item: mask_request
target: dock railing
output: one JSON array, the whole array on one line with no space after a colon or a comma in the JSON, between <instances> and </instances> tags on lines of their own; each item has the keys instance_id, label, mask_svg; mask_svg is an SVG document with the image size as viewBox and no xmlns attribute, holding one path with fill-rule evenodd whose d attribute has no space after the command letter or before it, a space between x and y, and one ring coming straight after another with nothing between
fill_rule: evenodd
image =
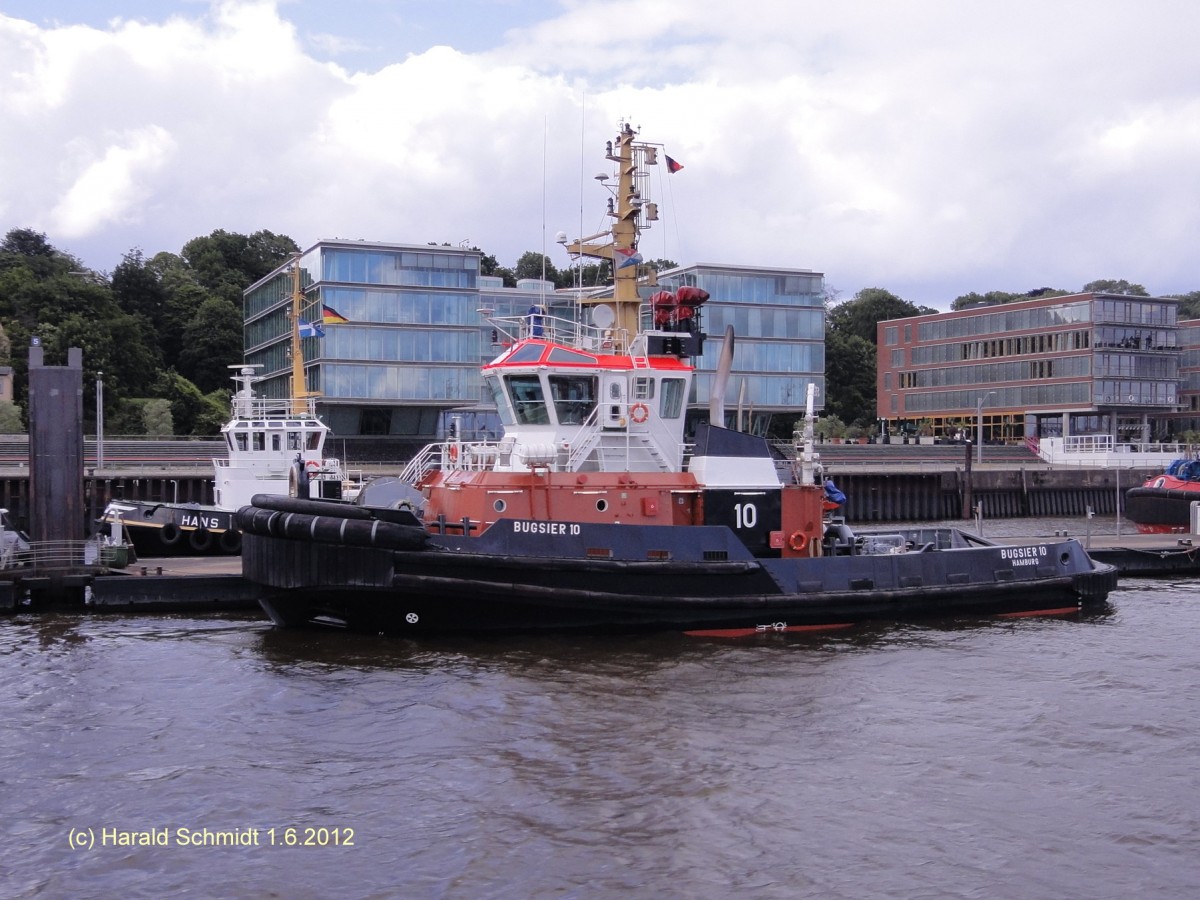
<instances>
[{"instance_id":1,"label":"dock railing","mask_svg":"<svg viewBox=\"0 0 1200 900\"><path fill-rule=\"evenodd\" d=\"M1196 457L1197 447L1185 443L1165 442L1116 442L1111 435L1082 435L1063 438L1041 438L1037 443L1037 452L1043 460L1054 466L1086 468L1123 468L1127 469L1164 468L1176 459Z\"/></svg>"},{"instance_id":2,"label":"dock railing","mask_svg":"<svg viewBox=\"0 0 1200 900\"><path fill-rule=\"evenodd\" d=\"M70 541L12 542L5 540L0 555L0 571L6 575L45 576L60 574L99 574L111 568L122 568L127 561L119 559L115 553L118 548L110 547L95 539Z\"/></svg>"}]
</instances>

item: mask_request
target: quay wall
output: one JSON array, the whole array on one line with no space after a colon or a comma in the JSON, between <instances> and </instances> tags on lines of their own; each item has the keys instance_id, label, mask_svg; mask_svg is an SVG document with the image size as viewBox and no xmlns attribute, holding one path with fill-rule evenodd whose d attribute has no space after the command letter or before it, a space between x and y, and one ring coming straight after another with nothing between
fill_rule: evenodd
<instances>
[{"instance_id":1,"label":"quay wall","mask_svg":"<svg viewBox=\"0 0 1200 900\"><path fill-rule=\"evenodd\" d=\"M998 464L970 471L933 464L888 465L883 458L876 463L857 462L851 467L828 465L827 474L848 497L842 512L851 523L946 520L973 517L973 507L980 503L985 518L1083 516L1090 507L1096 515L1115 514L1119 495L1158 473L1158 469L1101 470L1036 468ZM84 507L89 529L110 499L208 504L214 502L211 474L194 469L130 474L90 473L84 476ZM30 508L29 472L0 472L0 506L8 510L13 525L28 531Z\"/></svg>"},{"instance_id":2,"label":"quay wall","mask_svg":"<svg viewBox=\"0 0 1200 900\"><path fill-rule=\"evenodd\" d=\"M1116 514L1118 501L1125 491L1157 473L1158 469L1079 470L989 468L968 473L961 469L924 472L892 472L861 469L828 473L847 497L842 513L850 523L947 520L973 517L974 506L981 506L984 518L1006 518L1084 516L1090 508L1097 515Z\"/></svg>"}]
</instances>

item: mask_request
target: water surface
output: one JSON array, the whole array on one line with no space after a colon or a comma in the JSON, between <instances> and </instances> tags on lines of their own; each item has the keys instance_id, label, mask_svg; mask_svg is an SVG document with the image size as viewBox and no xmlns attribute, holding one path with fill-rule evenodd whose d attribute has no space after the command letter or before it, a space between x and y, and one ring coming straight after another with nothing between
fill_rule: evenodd
<instances>
[{"instance_id":1,"label":"water surface","mask_svg":"<svg viewBox=\"0 0 1200 900\"><path fill-rule=\"evenodd\" d=\"M0 697L5 896L156 897L187 890L203 895L314 897L650 897L1183 897L1200 890L1200 674L1195 647L1200 628L1200 592L1192 581L1127 580L1101 612L1063 619L963 620L879 625L823 637L765 636L747 641L696 640L680 636L405 640L274 631L257 617L28 616L0 619ZM104 830L168 835L168 846L102 846ZM198 846L180 840L204 831L234 836L257 833L257 846ZM92 849L71 849L71 834L92 830Z\"/></svg>"}]
</instances>

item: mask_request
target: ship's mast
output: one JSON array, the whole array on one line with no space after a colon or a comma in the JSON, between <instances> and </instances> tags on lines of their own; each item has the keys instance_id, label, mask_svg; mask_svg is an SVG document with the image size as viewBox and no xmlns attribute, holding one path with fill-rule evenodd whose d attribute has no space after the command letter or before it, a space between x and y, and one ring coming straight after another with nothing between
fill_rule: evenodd
<instances>
[{"instance_id":1,"label":"ship's mast","mask_svg":"<svg viewBox=\"0 0 1200 900\"><path fill-rule=\"evenodd\" d=\"M291 398L292 414L297 415L307 414L309 407L308 398L318 395L314 392L309 392L306 388L306 382L300 332L301 309L304 297L301 280L300 256L297 252L294 256L292 275L292 332L291 336L292 382Z\"/></svg>"},{"instance_id":2,"label":"ship's mast","mask_svg":"<svg viewBox=\"0 0 1200 900\"><path fill-rule=\"evenodd\" d=\"M614 144L608 147L607 158L618 166L615 203L610 199L609 215L614 220L610 231L583 238L566 245L566 251L574 255L608 260L612 266L614 282L614 296L581 298L581 304L593 307L603 305L610 306L614 312L613 331L614 349L627 352L630 343L639 330L639 312L641 301L638 291L639 271L644 271L638 251L639 219L644 203L637 186L638 162L635 153L642 152L646 163L657 162L651 148L633 144L636 133L627 122L622 127Z\"/></svg>"}]
</instances>

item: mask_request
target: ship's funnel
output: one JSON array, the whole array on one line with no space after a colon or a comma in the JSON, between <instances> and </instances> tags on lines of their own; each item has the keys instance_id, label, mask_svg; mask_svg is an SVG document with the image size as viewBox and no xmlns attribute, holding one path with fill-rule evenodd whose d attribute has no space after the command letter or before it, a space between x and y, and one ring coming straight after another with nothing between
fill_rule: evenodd
<instances>
[{"instance_id":1,"label":"ship's funnel","mask_svg":"<svg viewBox=\"0 0 1200 900\"><path fill-rule=\"evenodd\" d=\"M710 424L715 427L725 427L725 412L724 399L728 381L731 373L734 350L734 329L732 325L727 325L725 332L723 345L718 361L717 368L710 395L709 411L710 417Z\"/></svg>"}]
</instances>

